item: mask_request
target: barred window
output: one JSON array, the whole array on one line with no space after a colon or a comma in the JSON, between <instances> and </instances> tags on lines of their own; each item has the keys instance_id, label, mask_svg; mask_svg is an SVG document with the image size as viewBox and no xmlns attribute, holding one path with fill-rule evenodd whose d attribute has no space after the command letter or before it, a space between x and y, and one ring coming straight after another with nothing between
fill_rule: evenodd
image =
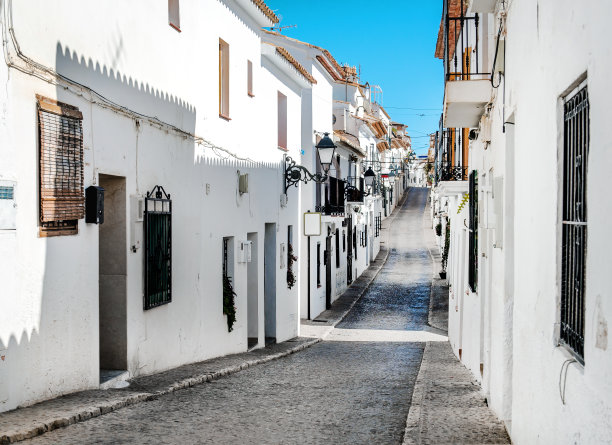
<instances>
[{"instance_id":1,"label":"barred window","mask_svg":"<svg viewBox=\"0 0 612 445\"><path fill-rule=\"evenodd\" d=\"M78 233L78 219L84 218L84 191L82 114L76 107L37 95L38 103L39 151L40 220L40 236L74 235Z\"/></svg>"},{"instance_id":2,"label":"barred window","mask_svg":"<svg viewBox=\"0 0 612 445\"><path fill-rule=\"evenodd\" d=\"M587 175L589 144L589 104L587 87L585 86L576 93L567 97L564 104L563 183L562 234L560 339L574 352L579 360L583 362L584 356L584 330L585 288L587 237L587 210L586 205Z\"/></svg>"}]
</instances>

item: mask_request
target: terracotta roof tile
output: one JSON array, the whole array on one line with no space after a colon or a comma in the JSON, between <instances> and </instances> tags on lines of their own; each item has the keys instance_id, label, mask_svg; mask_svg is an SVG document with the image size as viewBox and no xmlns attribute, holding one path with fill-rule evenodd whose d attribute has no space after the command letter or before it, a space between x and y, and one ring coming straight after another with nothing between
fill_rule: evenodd
<instances>
[{"instance_id":1,"label":"terracotta roof tile","mask_svg":"<svg viewBox=\"0 0 612 445\"><path fill-rule=\"evenodd\" d=\"M266 17L267 17L275 24L279 23L279 19L276 15L266 4L264 0L251 0L253 4L255 4Z\"/></svg>"},{"instance_id":2,"label":"terracotta roof tile","mask_svg":"<svg viewBox=\"0 0 612 445\"><path fill-rule=\"evenodd\" d=\"M456 29L454 25L449 24L448 36L449 48L449 57L453 57L457 40L461 31L461 26L458 22ZM442 16L439 29L437 42L436 44L435 57L439 59L444 59L444 29L445 17ZM449 17L459 17L461 14L461 0L449 0ZM464 15L467 10L467 2L464 5Z\"/></svg>"},{"instance_id":3,"label":"terracotta roof tile","mask_svg":"<svg viewBox=\"0 0 612 445\"><path fill-rule=\"evenodd\" d=\"M285 48L276 45L276 52L286 59L306 80L312 84L316 84L317 82L315 78L288 52Z\"/></svg>"}]
</instances>

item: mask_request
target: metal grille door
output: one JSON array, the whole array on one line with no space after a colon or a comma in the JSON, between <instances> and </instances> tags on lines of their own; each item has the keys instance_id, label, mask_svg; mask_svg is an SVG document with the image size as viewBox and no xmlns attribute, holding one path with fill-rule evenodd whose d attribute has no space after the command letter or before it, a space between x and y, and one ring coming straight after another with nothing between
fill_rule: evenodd
<instances>
[{"instance_id":1,"label":"metal grille door","mask_svg":"<svg viewBox=\"0 0 612 445\"><path fill-rule=\"evenodd\" d=\"M156 186L152 191L147 193L145 201L144 230L145 262L145 283L144 306L145 310L171 302L171 213L172 209L170 197L161 186Z\"/></svg>"},{"instance_id":2,"label":"metal grille door","mask_svg":"<svg viewBox=\"0 0 612 445\"><path fill-rule=\"evenodd\" d=\"M565 102L564 109L564 142L563 165L562 258L561 307L561 340L572 349L582 362L584 357L584 302L587 229L586 186L589 143L589 105L587 88L584 87Z\"/></svg>"}]
</instances>

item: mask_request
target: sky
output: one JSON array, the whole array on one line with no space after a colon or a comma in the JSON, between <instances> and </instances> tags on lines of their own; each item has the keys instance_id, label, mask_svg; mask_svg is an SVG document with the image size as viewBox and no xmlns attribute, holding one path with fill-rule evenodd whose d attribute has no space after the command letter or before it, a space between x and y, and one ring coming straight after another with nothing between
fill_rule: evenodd
<instances>
[{"instance_id":1,"label":"sky","mask_svg":"<svg viewBox=\"0 0 612 445\"><path fill-rule=\"evenodd\" d=\"M280 26L298 25L295 27L281 30L283 34L328 49L340 64L347 64L361 68L361 82L380 86L383 91L382 104L393 120L408 125L408 132L417 155L426 154L429 142L428 134L437 130L442 107L443 93L443 64L434 54L442 7L442 0L380 0L376 1L352 0L266 0L267 5L281 18Z\"/></svg>"}]
</instances>

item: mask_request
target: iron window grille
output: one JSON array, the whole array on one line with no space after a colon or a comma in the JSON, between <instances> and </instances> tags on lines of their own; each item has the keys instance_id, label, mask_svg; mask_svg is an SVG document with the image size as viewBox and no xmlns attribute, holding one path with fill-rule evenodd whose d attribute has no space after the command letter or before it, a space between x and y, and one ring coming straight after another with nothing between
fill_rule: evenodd
<instances>
[{"instance_id":1,"label":"iron window grille","mask_svg":"<svg viewBox=\"0 0 612 445\"><path fill-rule=\"evenodd\" d=\"M582 364L584 362L584 327L586 258L587 242L587 175L590 132L589 131L589 103L587 87L586 86L565 101L564 108L563 184L562 235L560 340L573 351Z\"/></svg>"},{"instance_id":2,"label":"iron window grille","mask_svg":"<svg viewBox=\"0 0 612 445\"><path fill-rule=\"evenodd\" d=\"M478 182L477 171L473 170L469 176L469 259L468 281L470 287L473 292L477 292L478 270Z\"/></svg>"},{"instance_id":3,"label":"iron window grille","mask_svg":"<svg viewBox=\"0 0 612 445\"><path fill-rule=\"evenodd\" d=\"M169 196L161 186L157 185L145 196L144 225L144 243L145 249L144 253L145 261L144 268L145 274L144 310L150 309L171 302L171 248L172 244L171 227L172 202Z\"/></svg>"}]
</instances>

